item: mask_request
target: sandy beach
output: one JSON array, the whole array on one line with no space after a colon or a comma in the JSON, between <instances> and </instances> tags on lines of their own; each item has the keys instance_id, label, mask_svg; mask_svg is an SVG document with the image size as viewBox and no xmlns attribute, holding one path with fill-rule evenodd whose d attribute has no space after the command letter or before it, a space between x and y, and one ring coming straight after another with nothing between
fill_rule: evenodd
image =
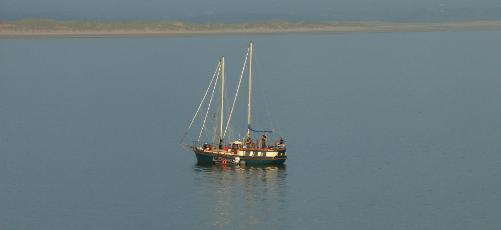
<instances>
[{"instance_id":1,"label":"sandy beach","mask_svg":"<svg viewBox=\"0 0 501 230\"><path fill-rule=\"evenodd\" d=\"M158 24L150 23L134 24L125 22L118 25L107 22L102 23L96 22L89 25L82 26L74 22L70 23L55 21L50 21L42 23L34 23L0 22L0 38L30 38L71 37L144 37L167 36L196 36L229 35L268 34L291 33L339 33L362 32L408 32L433 31L478 30L501 29L501 21L483 21L449 22L409 23L364 22L322 23L301 23L279 22L244 24L196 24L172 23Z\"/></svg>"}]
</instances>

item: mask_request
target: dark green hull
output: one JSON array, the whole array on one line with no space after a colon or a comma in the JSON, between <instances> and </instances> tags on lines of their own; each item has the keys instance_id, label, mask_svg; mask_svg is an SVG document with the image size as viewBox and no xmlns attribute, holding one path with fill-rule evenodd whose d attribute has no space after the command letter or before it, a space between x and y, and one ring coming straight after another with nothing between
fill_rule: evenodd
<instances>
[{"instance_id":1,"label":"dark green hull","mask_svg":"<svg viewBox=\"0 0 501 230\"><path fill-rule=\"evenodd\" d=\"M278 157L257 157L241 156L240 158L240 162L241 164L252 165L279 165L284 164L287 158L286 156ZM198 163L203 164L212 164L215 162L214 159L215 155L214 155L196 150L194 150Z\"/></svg>"}]
</instances>

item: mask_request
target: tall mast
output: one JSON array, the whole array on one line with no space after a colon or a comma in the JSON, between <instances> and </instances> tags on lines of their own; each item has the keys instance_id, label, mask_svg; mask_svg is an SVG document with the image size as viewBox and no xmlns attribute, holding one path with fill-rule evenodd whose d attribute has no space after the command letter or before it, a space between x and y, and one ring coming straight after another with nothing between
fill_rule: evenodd
<instances>
[{"instance_id":1,"label":"tall mast","mask_svg":"<svg viewBox=\"0 0 501 230\"><path fill-rule=\"evenodd\" d=\"M224 115L224 95L225 73L225 69L224 56L222 56L221 59L221 102L220 121L220 133L219 138L220 136L220 142L223 138L223 133Z\"/></svg>"},{"instance_id":2,"label":"tall mast","mask_svg":"<svg viewBox=\"0 0 501 230\"><path fill-rule=\"evenodd\" d=\"M250 137L252 135L250 127L251 125L251 115L252 115L251 111L252 93L252 67L253 49L253 43L252 40L249 44L249 81L248 86L249 84L248 101L248 127L247 136Z\"/></svg>"}]
</instances>

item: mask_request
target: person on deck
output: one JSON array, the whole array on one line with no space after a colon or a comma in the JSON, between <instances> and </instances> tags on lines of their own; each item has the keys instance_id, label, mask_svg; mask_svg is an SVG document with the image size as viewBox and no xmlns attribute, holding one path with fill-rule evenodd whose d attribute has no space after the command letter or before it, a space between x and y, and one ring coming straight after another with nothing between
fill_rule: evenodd
<instances>
[{"instance_id":1,"label":"person on deck","mask_svg":"<svg viewBox=\"0 0 501 230\"><path fill-rule=\"evenodd\" d=\"M285 146L285 142L283 138L281 136L280 138L277 145L278 148L284 148Z\"/></svg>"},{"instance_id":2,"label":"person on deck","mask_svg":"<svg viewBox=\"0 0 501 230\"><path fill-rule=\"evenodd\" d=\"M253 145L253 141L251 137L249 135L246 139L245 144L247 148L251 148Z\"/></svg>"},{"instance_id":3,"label":"person on deck","mask_svg":"<svg viewBox=\"0 0 501 230\"><path fill-rule=\"evenodd\" d=\"M263 133L261 140L261 146L262 148L266 148L267 146L266 147L266 142L267 136L264 134Z\"/></svg>"}]
</instances>

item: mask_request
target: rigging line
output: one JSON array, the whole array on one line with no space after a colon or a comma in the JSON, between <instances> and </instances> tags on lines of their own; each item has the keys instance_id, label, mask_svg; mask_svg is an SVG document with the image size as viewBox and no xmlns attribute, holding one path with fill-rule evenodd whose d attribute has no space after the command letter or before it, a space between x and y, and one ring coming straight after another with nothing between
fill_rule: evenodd
<instances>
[{"instance_id":1,"label":"rigging line","mask_svg":"<svg viewBox=\"0 0 501 230\"><path fill-rule=\"evenodd\" d=\"M217 72L216 76L217 75L212 91L211 96L209 100L208 106L206 111L203 123L198 137L197 142L199 142L202 134L205 127L206 119L207 121L207 116L209 113L209 112L211 105L212 101L215 91L219 77L220 73L220 64L216 72Z\"/></svg>"},{"instance_id":2,"label":"rigging line","mask_svg":"<svg viewBox=\"0 0 501 230\"><path fill-rule=\"evenodd\" d=\"M273 131L280 136L280 134L277 130L277 128L275 125L275 123L272 116L271 115L270 108L274 108L273 107L271 104L272 101L270 100L266 90L264 90L262 91L262 95L264 102L264 108L266 116L266 117L270 123Z\"/></svg>"},{"instance_id":3,"label":"rigging line","mask_svg":"<svg viewBox=\"0 0 501 230\"><path fill-rule=\"evenodd\" d=\"M213 112L212 111L210 115L209 113L209 118L207 121L208 124L212 124L212 134L208 136L211 138L211 143L217 143L217 140L219 136L218 133L219 128L220 124L219 125L220 110L217 110ZM217 108L219 107L219 104L215 104L214 107ZM215 100L215 103L218 103L218 100ZM216 89L217 91L217 88Z\"/></svg>"},{"instance_id":4,"label":"rigging line","mask_svg":"<svg viewBox=\"0 0 501 230\"><path fill-rule=\"evenodd\" d=\"M272 108L272 100L270 100L267 92L268 92L267 84L264 84L260 81L256 80L256 85L259 85L258 89L260 93L262 99L264 103L264 109L267 121L271 126L273 132L280 136L280 134L278 131L277 126L275 126L275 122L272 115L271 116L270 108ZM258 68L262 65L259 58L255 58L255 62L256 68L255 72L257 72L262 68ZM258 75L259 77L259 74L255 74Z\"/></svg>"},{"instance_id":5,"label":"rigging line","mask_svg":"<svg viewBox=\"0 0 501 230\"><path fill-rule=\"evenodd\" d=\"M180 142L181 143L183 142L187 135L189 130L192 126L203 104L211 86L217 73L219 69L221 64L219 62L215 71L213 75L208 86L200 103L197 109L195 114L185 132L184 133L182 138Z\"/></svg>"},{"instance_id":6,"label":"rigging line","mask_svg":"<svg viewBox=\"0 0 501 230\"><path fill-rule=\"evenodd\" d=\"M237 87L231 109L229 114L227 123L222 137L224 138L225 136L231 120L234 109L238 95L241 84L243 77L249 54L249 48L245 57L245 58L243 66Z\"/></svg>"}]
</instances>

